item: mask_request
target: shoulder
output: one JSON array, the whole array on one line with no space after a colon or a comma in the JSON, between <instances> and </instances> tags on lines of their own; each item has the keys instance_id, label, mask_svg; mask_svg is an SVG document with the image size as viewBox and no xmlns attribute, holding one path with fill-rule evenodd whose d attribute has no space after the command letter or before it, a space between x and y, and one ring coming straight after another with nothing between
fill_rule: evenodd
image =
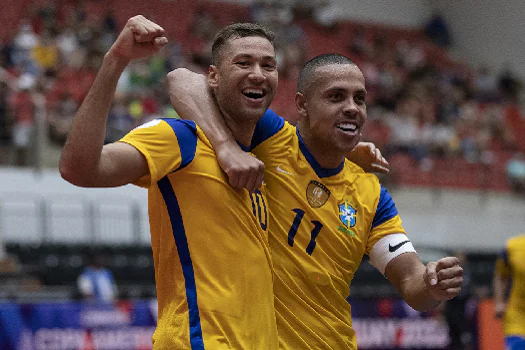
<instances>
[{"instance_id":1,"label":"shoulder","mask_svg":"<svg viewBox=\"0 0 525 350\"><path fill-rule=\"evenodd\" d=\"M506 249L509 250L520 250L525 252L525 235L520 235L518 236L512 237L507 240L506 245Z\"/></svg>"},{"instance_id":2,"label":"shoulder","mask_svg":"<svg viewBox=\"0 0 525 350\"><path fill-rule=\"evenodd\" d=\"M365 172L361 167L354 163L346 159L345 160L344 169L345 173L345 177L349 178L352 182L356 182L360 187L364 191L369 191L375 189L379 196L381 186L380 182L378 178L375 174Z\"/></svg>"}]
</instances>

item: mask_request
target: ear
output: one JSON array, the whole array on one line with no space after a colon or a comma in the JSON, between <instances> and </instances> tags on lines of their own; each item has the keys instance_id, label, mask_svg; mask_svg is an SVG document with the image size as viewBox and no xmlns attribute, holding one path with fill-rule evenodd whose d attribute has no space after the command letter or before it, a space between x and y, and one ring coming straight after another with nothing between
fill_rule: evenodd
<instances>
[{"instance_id":1,"label":"ear","mask_svg":"<svg viewBox=\"0 0 525 350\"><path fill-rule=\"evenodd\" d=\"M208 83L211 88L216 88L218 87L219 79L219 75L218 70L216 66L210 65L209 69L208 78Z\"/></svg>"},{"instance_id":2,"label":"ear","mask_svg":"<svg viewBox=\"0 0 525 350\"><path fill-rule=\"evenodd\" d=\"M297 92L294 99L296 108L299 113L300 116L303 117L307 116L307 102L305 97L302 93L298 92Z\"/></svg>"}]
</instances>

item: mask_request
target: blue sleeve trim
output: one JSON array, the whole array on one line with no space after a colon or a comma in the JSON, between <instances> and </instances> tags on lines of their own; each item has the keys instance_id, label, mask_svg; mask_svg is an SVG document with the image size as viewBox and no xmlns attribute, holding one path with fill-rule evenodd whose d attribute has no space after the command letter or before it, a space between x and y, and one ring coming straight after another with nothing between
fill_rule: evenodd
<instances>
[{"instance_id":1,"label":"blue sleeve trim","mask_svg":"<svg viewBox=\"0 0 525 350\"><path fill-rule=\"evenodd\" d=\"M274 135L283 128L284 124L284 119L276 114L273 110L268 109L263 116L257 123L251 143L251 149L256 147L263 142L269 138Z\"/></svg>"},{"instance_id":2,"label":"blue sleeve trim","mask_svg":"<svg viewBox=\"0 0 525 350\"><path fill-rule=\"evenodd\" d=\"M195 156L196 151L197 139L197 130L196 125L193 121L176 119L172 118L161 118L170 125L174 132L177 138L179 144L179 148L181 153L181 164L177 170L182 169L192 162Z\"/></svg>"},{"instance_id":3,"label":"blue sleeve trim","mask_svg":"<svg viewBox=\"0 0 525 350\"><path fill-rule=\"evenodd\" d=\"M372 229L380 225L398 215L398 211L392 198L385 188L381 186L380 197L372 225Z\"/></svg>"},{"instance_id":4,"label":"blue sleeve trim","mask_svg":"<svg viewBox=\"0 0 525 350\"><path fill-rule=\"evenodd\" d=\"M202 331L199 309L194 271L192 260L189 248L182 216L178 202L169 178L167 176L158 181L158 186L165 202L170 219L173 234L183 272L189 316L190 342L192 350L204 350L203 336Z\"/></svg>"},{"instance_id":5,"label":"blue sleeve trim","mask_svg":"<svg viewBox=\"0 0 525 350\"><path fill-rule=\"evenodd\" d=\"M500 254L501 257L506 266L509 266L509 262L508 251L507 249L504 249Z\"/></svg>"}]
</instances>

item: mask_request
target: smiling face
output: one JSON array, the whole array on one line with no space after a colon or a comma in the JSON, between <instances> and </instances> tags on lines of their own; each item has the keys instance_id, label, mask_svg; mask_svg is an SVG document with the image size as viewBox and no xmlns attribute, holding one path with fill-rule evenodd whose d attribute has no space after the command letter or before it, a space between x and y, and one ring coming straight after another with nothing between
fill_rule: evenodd
<instances>
[{"instance_id":1,"label":"smiling face","mask_svg":"<svg viewBox=\"0 0 525 350\"><path fill-rule=\"evenodd\" d=\"M340 163L343 156L354 148L361 138L361 132L367 117L365 98L366 98L365 80L363 75L357 66L353 64L328 64L316 68L304 89L296 94L296 105L300 115L299 130L307 146L322 166L335 167Z\"/></svg>"},{"instance_id":2,"label":"smiling face","mask_svg":"<svg viewBox=\"0 0 525 350\"><path fill-rule=\"evenodd\" d=\"M276 92L278 78L274 48L268 39L258 36L248 36L229 39L220 52L220 58L215 66L211 66L208 79L210 86L214 89L217 102L222 112L239 123L254 122L260 119L270 105Z\"/></svg>"}]
</instances>

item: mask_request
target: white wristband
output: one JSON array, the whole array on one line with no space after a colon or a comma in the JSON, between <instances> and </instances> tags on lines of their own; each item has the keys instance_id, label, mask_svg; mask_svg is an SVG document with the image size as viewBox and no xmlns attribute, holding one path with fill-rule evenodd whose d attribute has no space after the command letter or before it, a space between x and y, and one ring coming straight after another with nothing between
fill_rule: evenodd
<instances>
[{"instance_id":1,"label":"white wristband","mask_svg":"<svg viewBox=\"0 0 525 350\"><path fill-rule=\"evenodd\" d=\"M387 264L396 257L407 252L416 252L412 244L406 235L402 233L396 233L385 236L375 243L371 250L369 255L371 264L375 267L384 275Z\"/></svg>"}]
</instances>

